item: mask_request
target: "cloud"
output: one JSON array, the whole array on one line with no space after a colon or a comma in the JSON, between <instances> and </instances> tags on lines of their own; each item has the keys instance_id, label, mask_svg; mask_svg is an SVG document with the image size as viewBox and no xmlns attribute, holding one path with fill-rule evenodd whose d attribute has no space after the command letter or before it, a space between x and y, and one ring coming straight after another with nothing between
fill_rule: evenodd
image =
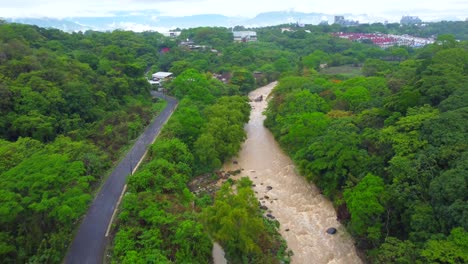
<instances>
[{"instance_id":1,"label":"cloud","mask_svg":"<svg viewBox=\"0 0 468 264\"><path fill-rule=\"evenodd\" d=\"M108 16L119 15L119 12L142 12L150 10L158 10L157 14L167 16L185 16L201 14L218 14L232 16L252 17L263 12L273 11L294 10L300 12L311 12L332 14L351 14L388 15L417 15L422 16L426 15L437 16L456 15L462 17L466 16L465 12L468 8L468 1L456 0L447 0L443 2L439 0L404 0L382 1L360 0L347 1L337 0L254 0L131 0L83 0L77 1L55 0L0 0L0 17L42 17L46 16L56 18L94 16ZM426 13L418 12L423 8L427 9Z\"/></svg>"},{"instance_id":2,"label":"cloud","mask_svg":"<svg viewBox=\"0 0 468 264\"><path fill-rule=\"evenodd\" d=\"M15 1L1 1L1 8L29 8L31 7L43 5L53 1L41 0L34 1L32 0L17 0Z\"/></svg>"},{"instance_id":3,"label":"cloud","mask_svg":"<svg viewBox=\"0 0 468 264\"><path fill-rule=\"evenodd\" d=\"M193 0L130 0L126 1L132 3L138 3L153 4L157 4L169 2L180 2L184 3L191 2L199 2L201 1Z\"/></svg>"}]
</instances>

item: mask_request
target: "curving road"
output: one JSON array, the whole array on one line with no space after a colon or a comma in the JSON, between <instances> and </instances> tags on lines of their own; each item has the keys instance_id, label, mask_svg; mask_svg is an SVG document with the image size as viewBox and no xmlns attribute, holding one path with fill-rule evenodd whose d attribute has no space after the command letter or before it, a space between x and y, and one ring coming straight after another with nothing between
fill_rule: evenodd
<instances>
[{"instance_id":1,"label":"curving road","mask_svg":"<svg viewBox=\"0 0 468 264\"><path fill-rule=\"evenodd\" d=\"M158 92L152 91L151 95L161 98L169 102L164 109L151 123L137 140L134 145L121 162L117 165L104 184L92 203L75 236L64 260L64 263L71 264L99 264L103 263L104 257L104 253L108 240L106 232L112 218L113 214L125 185L127 177L136 169L146 153L148 146L154 142L162 127L169 118L177 106L177 100Z\"/></svg>"}]
</instances>

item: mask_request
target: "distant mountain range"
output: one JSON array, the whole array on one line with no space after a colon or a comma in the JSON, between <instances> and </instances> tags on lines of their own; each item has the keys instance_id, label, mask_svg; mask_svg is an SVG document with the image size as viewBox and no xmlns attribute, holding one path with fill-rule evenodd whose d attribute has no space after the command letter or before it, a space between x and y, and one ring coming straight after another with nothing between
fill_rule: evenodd
<instances>
[{"instance_id":1,"label":"distant mountain range","mask_svg":"<svg viewBox=\"0 0 468 264\"><path fill-rule=\"evenodd\" d=\"M260 13L255 18L233 17L228 17L223 15L211 14L187 16L181 17L159 16L159 12L155 10L148 10L140 12L119 12L114 14L114 16L100 17L74 17L61 19L51 18L6 18L6 22L11 22L36 25L41 27L54 28L69 32L90 30L105 31L119 29L137 31L153 31L166 32L170 29L181 28L190 28L204 26L211 26L232 27L236 26L253 27L258 27L275 25L292 23L309 24L318 24L323 21L333 24L334 15L319 13L305 13L293 11L284 11ZM383 22L387 19L380 17L375 17L364 14L360 15L346 14L340 14L349 20L357 20L361 22Z\"/></svg>"}]
</instances>

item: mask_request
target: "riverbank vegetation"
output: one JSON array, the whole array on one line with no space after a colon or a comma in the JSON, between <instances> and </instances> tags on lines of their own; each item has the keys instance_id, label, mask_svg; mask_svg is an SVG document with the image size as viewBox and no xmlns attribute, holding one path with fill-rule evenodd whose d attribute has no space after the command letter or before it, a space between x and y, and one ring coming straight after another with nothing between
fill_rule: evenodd
<instances>
[{"instance_id":1,"label":"riverbank vegetation","mask_svg":"<svg viewBox=\"0 0 468 264\"><path fill-rule=\"evenodd\" d=\"M229 259L237 263L253 260L267 259L269 263L277 263L282 255L278 252L283 246L274 229L268 230L248 180L244 179L237 185L237 194L233 194L232 187L227 182L217 194L214 205L211 197L204 193L197 197L188 190L187 185L194 176L206 173L210 174L238 152L246 134L242 125L248 121L250 110L246 97L225 95L228 91L225 86L192 69L184 71L169 87L181 100L179 106L158 140L151 148L149 161L135 174L130 177L128 183L128 190L123 200L112 250L111 261L117 263L171 263L207 263L211 258L212 242L211 237L219 242L226 250Z\"/></svg>"},{"instance_id":2,"label":"riverbank vegetation","mask_svg":"<svg viewBox=\"0 0 468 264\"><path fill-rule=\"evenodd\" d=\"M290 254L287 250L287 246L284 240L280 236L277 230L279 223L263 217L262 213L259 209L259 203L251 187L253 183L248 177L244 177L235 183L226 182L216 194L214 205L205 208L202 213L201 218L211 236L223 246L228 260L233 263L289 263Z\"/></svg>"},{"instance_id":3,"label":"riverbank vegetation","mask_svg":"<svg viewBox=\"0 0 468 264\"><path fill-rule=\"evenodd\" d=\"M339 219L346 223L361 249L366 252L372 263L464 263L468 261L467 222L467 167L468 141L466 84L468 80L468 55L467 42L457 42L452 38L443 37L437 43L418 50L407 60L390 64L381 60L366 61L363 68L370 67L365 77L359 77L340 79L315 73L281 79L274 92L267 111L265 124L273 133L284 149L294 160L302 175L317 185L336 205Z\"/></svg>"}]
</instances>

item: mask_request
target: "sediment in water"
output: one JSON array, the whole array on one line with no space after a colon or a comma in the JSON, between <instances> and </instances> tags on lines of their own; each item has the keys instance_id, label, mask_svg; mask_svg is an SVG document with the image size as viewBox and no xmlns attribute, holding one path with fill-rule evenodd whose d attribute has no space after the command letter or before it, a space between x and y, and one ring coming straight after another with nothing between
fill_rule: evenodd
<instances>
[{"instance_id":1,"label":"sediment in water","mask_svg":"<svg viewBox=\"0 0 468 264\"><path fill-rule=\"evenodd\" d=\"M271 83L248 94L251 100L252 110L249 123L245 126L247 137L235 162L229 161L224 166L224 171L244 170L234 178L249 176L255 185L253 188L258 199L263 198L261 202L268 206L269 213L281 223L280 232L287 242L289 247L293 252L292 263L318 263L341 263L345 264L362 263L358 256L351 237L337 220L336 213L331 202L326 199L313 184L308 183L304 178L296 173L294 165L290 158L281 150L271 133L263 125L264 117L262 113L266 108L267 100L255 101L255 98L267 98L276 83ZM326 232L331 226L337 229L336 234L331 235Z\"/></svg>"}]
</instances>

